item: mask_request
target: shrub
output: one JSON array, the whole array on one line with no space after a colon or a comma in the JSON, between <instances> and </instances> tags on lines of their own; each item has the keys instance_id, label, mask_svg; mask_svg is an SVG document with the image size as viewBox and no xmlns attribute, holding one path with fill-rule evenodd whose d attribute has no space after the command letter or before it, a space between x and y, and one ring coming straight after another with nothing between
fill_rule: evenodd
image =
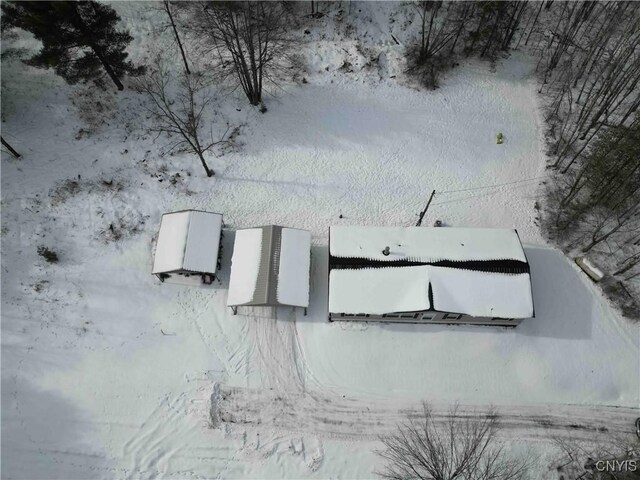
<instances>
[{"instance_id":1,"label":"shrub","mask_svg":"<svg viewBox=\"0 0 640 480\"><path fill-rule=\"evenodd\" d=\"M57 263L59 259L57 253L53 251L47 247L42 245L37 247L37 253L42 257L49 263Z\"/></svg>"},{"instance_id":2,"label":"shrub","mask_svg":"<svg viewBox=\"0 0 640 480\"><path fill-rule=\"evenodd\" d=\"M426 58L420 54L420 50L417 45L408 49L406 53L407 69L407 74L417 80L423 86L430 90L434 90L439 88L439 82L442 74L454 66L454 61L442 55L436 55Z\"/></svg>"}]
</instances>

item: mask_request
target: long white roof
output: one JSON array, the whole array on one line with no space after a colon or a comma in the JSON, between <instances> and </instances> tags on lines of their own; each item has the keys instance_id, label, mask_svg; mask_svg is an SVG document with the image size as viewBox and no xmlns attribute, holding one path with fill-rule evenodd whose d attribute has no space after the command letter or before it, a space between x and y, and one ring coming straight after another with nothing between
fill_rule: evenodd
<instances>
[{"instance_id":1,"label":"long white roof","mask_svg":"<svg viewBox=\"0 0 640 480\"><path fill-rule=\"evenodd\" d=\"M433 309L439 311L470 315L477 317L528 318L533 316L533 303L529 273L510 274L483 272L452 268L425 265L424 266L345 269L332 269L330 273L329 286L329 311L333 313L362 314L380 314ZM433 305L430 304L428 292L430 284L433 295Z\"/></svg>"},{"instance_id":2,"label":"long white roof","mask_svg":"<svg viewBox=\"0 0 640 480\"><path fill-rule=\"evenodd\" d=\"M425 227L332 226L330 230L330 254L335 257L368 259L384 261L394 261L401 260L412 261L435 262L443 260L458 261L510 260L527 262L517 232L512 229ZM388 245L390 254L386 257L382 252Z\"/></svg>"},{"instance_id":3,"label":"long white roof","mask_svg":"<svg viewBox=\"0 0 640 480\"><path fill-rule=\"evenodd\" d=\"M220 238L222 226L222 214L192 210L184 211L167 213L162 216L161 224L156 247L153 269L153 274L182 270L206 273L216 273Z\"/></svg>"},{"instance_id":4,"label":"long white roof","mask_svg":"<svg viewBox=\"0 0 640 480\"><path fill-rule=\"evenodd\" d=\"M281 248L279 261L277 291L277 299L280 304L308 307L309 302L310 249L311 243L311 232L304 230L283 228L281 234Z\"/></svg>"},{"instance_id":5,"label":"long white roof","mask_svg":"<svg viewBox=\"0 0 640 480\"><path fill-rule=\"evenodd\" d=\"M262 228L236 230L232 262L229 288L227 300L228 305L239 305L249 303L253 300L254 292L256 288L261 259L263 234Z\"/></svg>"}]
</instances>

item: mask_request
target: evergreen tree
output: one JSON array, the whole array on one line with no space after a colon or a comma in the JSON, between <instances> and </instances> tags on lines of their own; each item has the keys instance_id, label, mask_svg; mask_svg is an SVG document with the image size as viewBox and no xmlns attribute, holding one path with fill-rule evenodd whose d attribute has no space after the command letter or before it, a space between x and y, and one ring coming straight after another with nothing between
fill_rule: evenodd
<instances>
[{"instance_id":1,"label":"evergreen tree","mask_svg":"<svg viewBox=\"0 0 640 480\"><path fill-rule=\"evenodd\" d=\"M133 38L127 31L117 30L116 26L120 18L110 6L93 1L31 1L27 2L2 2L3 25L17 27L32 33L43 45L41 51L26 62L40 68L52 68L69 83L93 81L100 84L103 68L120 91L124 88L120 79L124 74L137 75L143 73L143 67L135 67L127 58L126 48Z\"/></svg>"}]
</instances>

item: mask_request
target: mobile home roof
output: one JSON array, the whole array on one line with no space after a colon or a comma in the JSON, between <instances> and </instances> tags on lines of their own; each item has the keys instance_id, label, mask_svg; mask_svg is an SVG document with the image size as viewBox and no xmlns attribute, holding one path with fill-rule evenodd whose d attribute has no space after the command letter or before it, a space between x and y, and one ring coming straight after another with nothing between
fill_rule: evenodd
<instances>
[{"instance_id":1,"label":"mobile home roof","mask_svg":"<svg viewBox=\"0 0 640 480\"><path fill-rule=\"evenodd\" d=\"M505 274L426 265L424 266L369 268L361 269L332 269L330 273L329 288L329 312L334 313L361 314L372 314L376 315L401 312L419 311L432 309L438 311L470 315L476 317L521 318L529 318L533 316L533 303L529 273ZM429 286L432 290L433 304L431 304L429 296Z\"/></svg>"},{"instance_id":2,"label":"mobile home roof","mask_svg":"<svg viewBox=\"0 0 640 480\"><path fill-rule=\"evenodd\" d=\"M341 226L330 228L329 312L334 313L361 314L383 314L414 311L431 310L469 315L477 317L528 318L534 315L532 294L528 263L516 230L499 229L408 227L355 227ZM388 246L388 255L383 254Z\"/></svg>"},{"instance_id":3,"label":"mobile home roof","mask_svg":"<svg viewBox=\"0 0 640 480\"><path fill-rule=\"evenodd\" d=\"M527 262L516 230L511 229L428 227L389 227L355 226L332 226L330 230L330 254L335 257L350 258L359 258L384 261L396 261L400 260L428 262L430 263L444 260L457 261L474 261L511 260ZM385 255L381 252L389 245L389 255Z\"/></svg>"}]
</instances>

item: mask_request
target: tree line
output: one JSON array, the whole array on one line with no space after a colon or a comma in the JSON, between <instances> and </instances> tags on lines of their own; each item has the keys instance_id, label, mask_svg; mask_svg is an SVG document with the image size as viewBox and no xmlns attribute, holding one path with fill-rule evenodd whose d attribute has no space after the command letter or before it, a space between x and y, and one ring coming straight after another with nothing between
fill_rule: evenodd
<instances>
[{"instance_id":1,"label":"tree line","mask_svg":"<svg viewBox=\"0 0 640 480\"><path fill-rule=\"evenodd\" d=\"M530 3L521 1L462 1L422 0L412 3L419 27L418 39L407 47L408 73L417 77L424 86L432 89L437 88L440 73L454 66L456 56L477 56L495 61L501 53L507 52L513 45L515 35L520 29L522 20L530 8Z\"/></svg>"},{"instance_id":2,"label":"tree line","mask_svg":"<svg viewBox=\"0 0 640 480\"><path fill-rule=\"evenodd\" d=\"M534 31L532 46L538 62L537 68L541 79L540 92L546 100L546 117L553 183L550 189L546 226L550 234L568 249L588 253L603 246L607 255L617 260L611 273L627 281L640 275L640 151L640 119L637 114L640 103L640 4L628 1L583 1L579 2L555 2L550 6L547 25Z\"/></svg>"}]
</instances>

